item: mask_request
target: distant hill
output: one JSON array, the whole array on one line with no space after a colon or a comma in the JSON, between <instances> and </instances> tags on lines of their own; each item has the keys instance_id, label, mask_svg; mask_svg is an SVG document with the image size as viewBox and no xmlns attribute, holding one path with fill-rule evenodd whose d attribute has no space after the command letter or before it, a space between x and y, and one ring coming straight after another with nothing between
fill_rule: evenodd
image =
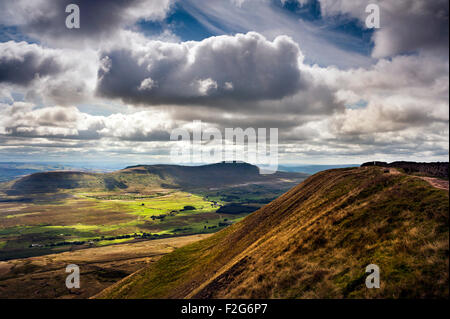
<instances>
[{"instance_id":1,"label":"distant hill","mask_svg":"<svg viewBox=\"0 0 450 319\"><path fill-rule=\"evenodd\" d=\"M449 191L436 189L420 178L403 174L392 174L379 167L363 167L323 171L309 178L280 197L239 222L217 233L209 238L181 248L102 292L97 298L449 298L448 278L449 246ZM365 285L365 267L370 264L378 264L381 274L381 289L367 289Z\"/></svg>"},{"instance_id":2,"label":"distant hill","mask_svg":"<svg viewBox=\"0 0 450 319\"><path fill-rule=\"evenodd\" d=\"M293 182L302 180L309 175L298 173L279 172L269 175L260 175L258 167L245 163L220 163L211 165L195 166L163 165L143 165L133 166L111 173L94 173L67 171L41 172L32 174L3 185L10 195L25 193L25 194L55 192L59 190L86 188L100 190L125 190L134 191L141 190L147 187L177 188L184 189L206 188L230 186L251 183L262 183Z\"/></svg>"},{"instance_id":3,"label":"distant hill","mask_svg":"<svg viewBox=\"0 0 450 319\"><path fill-rule=\"evenodd\" d=\"M417 162L399 161L390 163L375 161L373 162L368 162L361 165L363 167L371 166L388 167L395 168L399 169L408 174L414 174L441 178L449 180L449 162L441 162L425 163Z\"/></svg>"},{"instance_id":4,"label":"distant hill","mask_svg":"<svg viewBox=\"0 0 450 319\"><path fill-rule=\"evenodd\" d=\"M0 183L5 182L16 179L22 176L28 175L33 173L38 172L38 170L32 169L28 169L8 168L4 168L0 167Z\"/></svg>"},{"instance_id":5,"label":"distant hill","mask_svg":"<svg viewBox=\"0 0 450 319\"><path fill-rule=\"evenodd\" d=\"M122 173L141 174L150 174L156 176L163 182L170 183L175 187L218 187L226 185L238 185L243 183L256 182L269 182L286 179L299 178L305 178L308 174L279 172L268 175L260 175L258 167L247 163L219 163L210 165L194 166L166 165L144 165L129 167L122 171Z\"/></svg>"},{"instance_id":6,"label":"distant hill","mask_svg":"<svg viewBox=\"0 0 450 319\"><path fill-rule=\"evenodd\" d=\"M81 188L105 188L105 183L102 174L97 174L81 172L63 171L55 171L53 172L38 172L4 184L4 188L9 195L31 194L36 193L40 193L55 192L59 190Z\"/></svg>"},{"instance_id":7,"label":"distant hill","mask_svg":"<svg viewBox=\"0 0 450 319\"><path fill-rule=\"evenodd\" d=\"M280 170L278 171L289 172L297 172L309 174L311 175L325 170L340 168L354 167L358 167L360 165L354 164L341 164L339 165L279 165L278 169Z\"/></svg>"},{"instance_id":8,"label":"distant hill","mask_svg":"<svg viewBox=\"0 0 450 319\"><path fill-rule=\"evenodd\" d=\"M68 171L97 172L112 171L109 169L105 168L101 170L97 168L90 167L86 167L80 168L75 166L63 164L47 163L38 163L4 162L0 162L0 183L6 182L20 178L30 174L39 172L60 171Z\"/></svg>"}]
</instances>

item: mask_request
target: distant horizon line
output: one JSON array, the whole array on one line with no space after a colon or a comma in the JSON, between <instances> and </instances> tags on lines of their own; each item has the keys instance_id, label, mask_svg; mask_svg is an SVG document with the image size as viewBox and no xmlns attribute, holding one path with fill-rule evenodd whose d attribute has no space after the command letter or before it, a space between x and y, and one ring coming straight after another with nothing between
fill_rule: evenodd
<instances>
[{"instance_id":1,"label":"distant horizon line","mask_svg":"<svg viewBox=\"0 0 450 319\"><path fill-rule=\"evenodd\" d=\"M224 163L233 163L233 161L223 161L211 163L206 162L190 163L157 162L141 163L136 164L131 161L127 165L127 162L113 162L91 161L87 162L75 161L24 161L26 160L14 161L9 160L4 161L0 160L0 164L42 164L75 165L104 165L108 166L115 165L136 166L151 165L167 165L190 166L198 166L215 164ZM279 166L289 167L304 166L328 166L332 165L336 166L351 165L361 165L363 162L359 163L335 163L325 164L303 163L279 163L278 167ZM258 166L257 164L253 164L248 162L240 161L234 161L240 163L245 163L253 165Z\"/></svg>"},{"instance_id":2,"label":"distant horizon line","mask_svg":"<svg viewBox=\"0 0 450 319\"><path fill-rule=\"evenodd\" d=\"M211 163L204 162L194 163L182 163L164 162L136 163L131 160L128 164L125 162L111 162L91 161L87 162L73 161L26 161L22 160L18 161L4 161L0 160L0 164L27 164L56 165L79 166L89 166L98 167L102 166L109 167L113 166L127 168L125 167L140 166L163 165L192 166L200 166L224 163L245 163L257 166L259 165L241 161L223 161ZM336 163L323 164L303 163L279 163L278 166L292 168L298 167L317 166L317 167L324 166L359 166L364 163L373 162L385 162L389 163L396 162L404 162L427 163L449 163L449 161L420 161L406 160L384 161L377 160L373 161L366 161L359 163L342 163L344 164Z\"/></svg>"}]
</instances>

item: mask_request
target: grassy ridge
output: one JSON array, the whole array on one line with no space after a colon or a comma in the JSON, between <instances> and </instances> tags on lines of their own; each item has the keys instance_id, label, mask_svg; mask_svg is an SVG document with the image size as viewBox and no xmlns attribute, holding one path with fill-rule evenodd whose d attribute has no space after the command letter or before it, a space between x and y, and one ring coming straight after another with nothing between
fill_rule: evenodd
<instances>
[{"instance_id":1,"label":"grassy ridge","mask_svg":"<svg viewBox=\"0 0 450 319\"><path fill-rule=\"evenodd\" d=\"M208 239L179 249L163 258L158 262L104 291L98 298L361 298L425 298L448 297L448 260L449 256L448 191L436 189L416 177L386 173L383 169L374 167L331 170L319 173L238 223L221 231ZM370 263L378 264L381 272L381 289L369 289L365 287L365 267Z\"/></svg>"}]
</instances>

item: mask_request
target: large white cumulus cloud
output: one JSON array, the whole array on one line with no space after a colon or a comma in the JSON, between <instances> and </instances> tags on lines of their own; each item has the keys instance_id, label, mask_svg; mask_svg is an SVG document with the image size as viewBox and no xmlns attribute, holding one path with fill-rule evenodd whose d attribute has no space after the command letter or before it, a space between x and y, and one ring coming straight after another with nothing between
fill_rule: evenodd
<instances>
[{"instance_id":1,"label":"large white cumulus cloud","mask_svg":"<svg viewBox=\"0 0 450 319\"><path fill-rule=\"evenodd\" d=\"M101 54L102 67L100 68L98 90L99 94L112 98L121 98L125 101L152 105L167 103L184 104L188 103L197 104L254 100L277 99L297 93L304 85L299 67L303 57L297 43L285 36L279 36L271 42L258 33L251 32L246 34L212 37L199 42L167 43L156 41L135 42L128 48L114 48Z\"/></svg>"},{"instance_id":2,"label":"large white cumulus cloud","mask_svg":"<svg viewBox=\"0 0 450 319\"><path fill-rule=\"evenodd\" d=\"M448 126L449 114L449 95L449 64L436 57L426 56L398 56L392 59L383 59L369 69L360 68L343 71L333 67L325 68L313 67L308 70L318 82L325 83L331 89L335 89L337 99L348 106L344 111L329 118L330 130L339 137L351 136L355 137L378 133L397 132L414 129L419 131L427 127L440 132L443 126ZM448 140L448 134L442 136L442 140Z\"/></svg>"},{"instance_id":3,"label":"large white cumulus cloud","mask_svg":"<svg viewBox=\"0 0 450 319\"><path fill-rule=\"evenodd\" d=\"M4 43L0 43L0 83L8 83L22 85L26 85L38 77L52 76L64 72L65 67L60 59L59 59L57 50L46 50L35 44L29 44L25 42L18 43L11 41Z\"/></svg>"},{"instance_id":4,"label":"large white cumulus cloud","mask_svg":"<svg viewBox=\"0 0 450 319\"><path fill-rule=\"evenodd\" d=\"M116 113L108 116L92 115L82 112L74 106L57 106L40 108L30 103L16 102L11 105L0 104L0 135L6 135L14 137L41 138L55 138L69 140L97 140L103 138L130 141L149 141L168 140L172 129L176 127L176 123L165 113L152 110L144 110L129 114Z\"/></svg>"},{"instance_id":5,"label":"large white cumulus cloud","mask_svg":"<svg viewBox=\"0 0 450 319\"><path fill-rule=\"evenodd\" d=\"M46 48L39 45L20 42L9 41L0 43L0 92L10 90L23 92L30 100L39 100L44 103L71 104L86 101L93 93L96 83L96 74L98 66L98 59L95 51L79 51L67 49L56 49Z\"/></svg>"}]
</instances>

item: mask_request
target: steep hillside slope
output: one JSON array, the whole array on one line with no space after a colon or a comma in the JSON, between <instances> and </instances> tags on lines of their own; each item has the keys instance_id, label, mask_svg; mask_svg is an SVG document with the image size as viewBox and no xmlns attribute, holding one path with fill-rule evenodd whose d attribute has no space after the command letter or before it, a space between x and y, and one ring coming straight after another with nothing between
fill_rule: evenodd
<instances>
[{"instance_id":1,"label":"steep hillside slope","mask_svg":"<svg viewBox=\"0 0 450 319\"><path fill-rule=\"evenodd\" d=\"M425 181L413 176L386 173L384 169L376 167L355 168L332 170L318 173L251 215L207 239L179 249L163 258L158 262L136 273L104 291L96 297L103 298L363 298L448 297L449 228L448 224L449 212L448 191L435 189ZM366 289L365 284L365 267L373 263L381 268L381 289Z\"/></svg>"}]
</instances>

